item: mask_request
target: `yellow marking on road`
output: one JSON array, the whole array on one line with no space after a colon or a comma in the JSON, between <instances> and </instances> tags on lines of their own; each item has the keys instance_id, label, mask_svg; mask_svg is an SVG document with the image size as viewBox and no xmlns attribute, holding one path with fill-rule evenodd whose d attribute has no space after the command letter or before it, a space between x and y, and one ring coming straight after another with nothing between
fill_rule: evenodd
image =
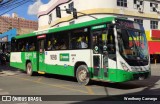
<instances>
[{"instance_id":1,"label":"yellow marking on road","mask_svg":"<svg viewBox=\"0 0 160 104\"><path fill-rule=\"evenodd\" d=\"M85 86L85 87L90 95L93 95L94 93L91 87L87 86Z\"/></svg>"},{"instance_id":2,"label":"yellow marking on road","mask_svg":"<svg viewBox=\"0 0 160 104\"><path fill-rule=\"evenodd\" d=\"M58 86L72 86L70 85L62 84L58 84ZM39 82L43 79L41 78L39 78L35 81L38 82ZM30 81L32 80L25 78L23 78L21 79ZM15 75L15 77L21 78L20 76L21 75ZM30 78L32 77L28 76L26 77L30 77Z\"/></svg>"},{"instance_id":3,"label":"yellow marking on road","mask_svg":"<svg viewBox=\"0 0 160 104\"><path fill-rule=\"evenodd\" d=\"M81 90L79 90L71 88L66 87L59 85L47 84L48 83L34 81L29 79L23 78L16 76L9 76L7 77L17 78L23 80L32 82L41 84L50 86L60 88L69 90L83 93L88 94L90 94L88 92Z\"/></svg>"}]
</instances>

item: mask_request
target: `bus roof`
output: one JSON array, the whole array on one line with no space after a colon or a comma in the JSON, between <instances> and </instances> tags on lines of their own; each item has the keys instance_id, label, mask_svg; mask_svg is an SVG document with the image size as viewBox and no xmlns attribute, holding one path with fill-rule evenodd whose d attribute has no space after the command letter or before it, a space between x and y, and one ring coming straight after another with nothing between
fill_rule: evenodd
<instances>
[{"instance_id":1,"label":"bus roof","mask_svg":"<svg viewBox=\"0 0 160 104\"><path fill-rule=\"evenodd\" d=\"M29 37L36 36L44 34L52 33L57 32L68 30L79 28L84 27L96 25L108 22L111 22L117 20L117 19L120 20L130 21L131 22L130 20L126 20L125 18L116 17L112 16L113 17L107 17L95 20L93 20L85 22L74 24L68 26L64 26L55 28L50 28L43 30L35 31L31 33L21 35L13 37L15 38L13 39L18 39L25 38Z\"/></svg>"},{"instance_id":2,"label":"bus roof","mask_svg":"<svg viewBox=\"0 0 160 104\"><path fill-rule=\"evenodd\" d=\"M70 26L65 26L61 27L53 28L46 29L41 31L41 30L30 33L17 36L14 37L14 39L17 39L30 37L39 35L44 34L55 32L63 31L73 29L84 27L94 25L103 23L108 22L113 22L111 21L115 20L116 17L107 17L103 18L95 20L84 22L76 24L68 25Z\"/></svg>"}]
</instances>

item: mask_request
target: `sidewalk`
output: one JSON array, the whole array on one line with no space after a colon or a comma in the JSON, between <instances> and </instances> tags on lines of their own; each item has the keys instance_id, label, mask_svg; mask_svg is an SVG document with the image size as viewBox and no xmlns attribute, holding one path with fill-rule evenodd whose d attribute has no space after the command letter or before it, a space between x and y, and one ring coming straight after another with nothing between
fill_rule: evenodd
<instances>
[{"instance_id":1,"label":"sidewalk","mask_svg":"<svg viewBox=\"0 0 160 104\"><path fill-rule=\"evenodd\" d=\"M5 65L4 66L0 66L0 76L10 76L18 74L17 72L18 70L14 68L9 67L11 66Z\"/></svg>"},{"instance_id":2,"label":"sidewalk","mask_svg":"<svg viewBox=\"0 0 160 104\"><path fill-rule=\"evenodd\" d=\"M151 64L151 68L159 69L160 67L160 63L156 63L158 64Z\"/></svg>"},{"instance_id":3,"label":"sidewalk","mask_svg":"<svg viewBox=\"0 0 160 104\"><path fill-rule=\"evenodd\" d=\"M8 62L7 63L6 65L0 65L0 71L10 70L13 71L19 70L18 69L11 67L10 66Z\"/></svg>"},{"instance_id":4,"label":"sidewalk","mask_svg":"<svg viewBox=\"0 0 160 104\"><path fill-rule=\"evenodd\" d=\"M17 71L20 71L18 69L10 67L8 62L6 65L0 65L0 76L8 75L7 76L18 74L17 73Z\"/></svg>"}]
</instances>

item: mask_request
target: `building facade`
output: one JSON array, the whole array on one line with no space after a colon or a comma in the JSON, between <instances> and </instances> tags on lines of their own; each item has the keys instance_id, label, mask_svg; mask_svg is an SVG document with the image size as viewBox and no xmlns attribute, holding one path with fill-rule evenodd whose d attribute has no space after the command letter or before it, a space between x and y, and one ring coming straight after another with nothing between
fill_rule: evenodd
<instances>
[{"instance_id":1,"label":"building facade","mask_svg":"<svg viewBox=\"0 0 160 104\"><path fill-rule=\"evenodd\" d=\"M38 22L36 21L27 20L23 18L18 17L18 15L14 13L13 12L12 17L4 16L0 16L0 33L3 33L13 28L15 28L19 30L20 32L20 34L28 33L38 29Z\"/></svg>"},{"instance_id":2,"label":"building facade","mask_svg":"<svg viewBox=\"0 0 160 104\"><path fill-rule=\"evenodd\" d=\"M144 26L149 45L149 49L151 56L152 54L156 55L160 54L160 4L160 0L52 0L47 4L43 5L39 8L38 19L39 24L38 29L41 30L49 28L53 28L73 24L80 23L86 21L93 20L96 18L101 18L105 17L110 16L124 17L130 20L136 21ZM78 18L74 20L72 13L71 14L67 14L65 10L69 9L73 10L73 8L76 8L78 15L77 13ZM60 7L61 11L61 18L56 17L56 7Z\"/></svg>"}]
</instances>

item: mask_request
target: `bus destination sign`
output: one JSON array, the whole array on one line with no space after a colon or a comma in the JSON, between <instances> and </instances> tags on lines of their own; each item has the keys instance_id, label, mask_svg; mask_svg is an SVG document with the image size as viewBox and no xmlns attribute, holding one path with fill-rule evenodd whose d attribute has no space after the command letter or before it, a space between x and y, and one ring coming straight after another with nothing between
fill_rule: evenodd
<instances>
[{"instance_id":1,"label":"bus destination sign","mask_svg":"<svg viewBox=\"0 0 160 104\"><path fill-rule=\"evenodd\" d=\"M117 20L116 22L120 25L118 26L125 28L138 29L138 30L143 29L141 25L132 21L122 20Z\"/></svg>"},{"instance_id":2,"label":"bus destination sign","mask_svg":"<svg viewBox=\"0 0 160 104\"><path fill-rule=\"evenodd\" d=\"M104 25L99 25L91 27L91 30L99 29L108 27L105 25L107 24L102 24Z\"/></svg>"}]
</instances>

